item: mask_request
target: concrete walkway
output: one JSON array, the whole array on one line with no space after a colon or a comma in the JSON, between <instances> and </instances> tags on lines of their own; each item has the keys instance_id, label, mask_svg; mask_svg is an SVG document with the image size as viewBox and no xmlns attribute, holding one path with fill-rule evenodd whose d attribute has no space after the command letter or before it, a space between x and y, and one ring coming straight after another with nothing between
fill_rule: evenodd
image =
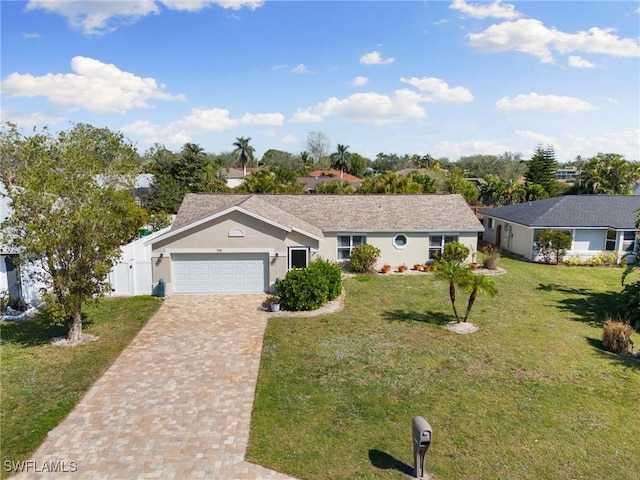
<instances>
[{"instance_id":1,"label":"concrete walkway","mask_svg":"<svg viewBox=\"0 0 640 480\"><path fill-rule=\"evenodd\" d=\"M27 466L29 471L13 477L21 480L34 478L105 479L218 479L231 480L292 478L244 461L249 436L250 422L267 314L258 309L265 295L210 295L206 296L173 296L166 299L164 304L112 366L94 385L65 420L53 430ZM57 473L41 473L56 468Z\"/></svg>"}]
</instances>

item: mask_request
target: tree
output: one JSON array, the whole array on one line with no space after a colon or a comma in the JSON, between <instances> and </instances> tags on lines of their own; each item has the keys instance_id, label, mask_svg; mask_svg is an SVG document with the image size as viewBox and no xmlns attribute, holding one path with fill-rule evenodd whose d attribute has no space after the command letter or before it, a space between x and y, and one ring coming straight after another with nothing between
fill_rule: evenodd
<instances>
[{"instance_id":1,"label":"tree","mask_svg":"<svg viewBox=\"0 0 640 480\"><path fill-rule=\"evenodd\" d=\"M370 162L368 159L357 153L353 152L350 155L350 160L348 168L347 167L346 172L359 178L363 178L365 170Z\"/></svg>"},{"instance_id":2,"label":"tree","mask_svg":"<svg viewBox=\"0 0 640 480\"><path fill-rule=\"evenodd\" d=\"M377 174L366 178L359 188L357 192L362 193L374 194L378 193L385 194L417 194L422 193L422 186L412 180L408 177L396 172L388 171L383 173Z\"/></svg>"},{"instance_id":3,"label":"tree","mask_svg":"<svg viewBox=\"0 0 640 480\"><path fill-rule=\"evenodd\" d=\"M572 237L569 233L558 230L545 229L540 231L537 236L535 243L536 248L538 248L542 256L545 263L551 263L552 259L555 258L556 263L559 263L563 258L567 250L571 249L572 241Z\"/></svg>"},{"instance_id":4,"label":"tree","mask_svg":"<svg viewBox=\"0 0 640 480\"><path fill-rule=\"evenodd\" d=\"M310 157L314 164L320 166L321 160L327 156L329 151L330 145L329 139L323 132L313 131L307 135L306 145L306 149L309 153Z\"/></svg>"},{"instance_id":5,"label":"tree","mask_svg":"<svg viewBox=\"0 0 640 480\"><path fill-rule=\"evenodd\" d=\"M254 160L254 156L255 148L249 145L251 138L237 137L235 142L232 145L236 147L234 152L240 159L243 171L243 176L246 176L246 164Z\"/></svg>"},{"instance_id":6,"label":"tree","mask_svg":"<svg viewBox=\"0 0 640 480\"><path fill-rule=\"evenodd\" d=\"M420 185L422 193L434 193L437 191L436 184L435 180L430 174L425 171L411 171L407 176L411 181L416 183Z\"/></svg>"},{"instance_id":7,"label":"tree","mask_svg":"<svg viewBox=\"0 0 640 480\"><path fill-rule=\"evenodd\" d=\"M344 180L332 180L331 182L318 183L315 190L317 194L353 194L357 191L348 181Z\"/></svg>"},{"instance_id":8,"label":"tree","mask_svg":"<svg viewBox=\"0 0 640 480\"><path fill-rule=\"evenodd\" d=\"M19 139L20 159L14 182L8 188L14 212L2 225L3 240L10 247L20 252L20 262L40 264L43 272L38 280L42 281L52 293L46 299L53 318L68 323L68 344L79 344L82 340L82 303L100 297L109 287L106 278L113 264L121 255L120 244L128 242L146 221L144 210L135 203L133 191L136 177L140 167L135 149L121 134L78 123L70 131L62 132L55 136L46 131Z\"/></svg>"},{"instance_id":9,"label":"tree","mask_svg":"<svg viewBox=\"0 0 640 480\"><path fill-rule=\"evenodd\" d=\"M337 151L331 154L331 167L340 170L340 178L344 178L344 171L350 167L351 153L347 151L350 146L339 144L337 146Z\"/></svg>"},{"instance_id":10,"label":"tree","mask_svg":"<svg viewBox=\"0 0 640 480\"><path fill-rule=\"evenodd\" d=\"M466 176L473 177L478 177L487 179L488 175L497 175L503 182L516 181L525 173L526 168L519 154L510 152L506 152L500 156L490 155L477 155L462 157L456 162L457 166L466 172Z\"/></svg>"},{"instance_id":11,"label":"tree","mask_svg":"<svg viewBox=\"0 0 640 480\"><path fill-rule=\"evenodd\" d=\"M548 196L554 196L556 193L555 189L557 182L555 175L558 165L555 158L555 152L552 146L543 147L539 144L527 165L527 170L525 174L525 178L528 184L537 184L542 186Z\"/></svg>"},{"instance_id":12,"label":"tree","mask_svg":"<svg viewBox=\"0 0 640 480\"><path fill-rule=\"evenodd\" d=\"M622 155L610 153L606 154L599 153L597 156L593 157L584 163L580 170L576 184L579 193L596 194L630 194L636 182L640 181L640 163L634 162L626 161Z\"/></svg>"},{"instance_id":13,"label":"tree","mask_svg":"<svg viewBox=\"0 0 640 480\"><path fill-rule=\"evenodd\" d=\"M470 269L469 266L455 260L448 260L442 259L436 262L437 267L436 274L437 278L444 280L449 284L449 295L455 318L458 323L461 321L457 311L456 304L456 286L463 286L468 284L469 278L473 274Z\"/></svg>"},{"instance_id":14,"label":"tree","mask_svg":"<svg viewBox=\"0 0 640 480\"><path fill-rule=\"evenodd\" d=\"M473 274L468 276L466 284L464 286L470 293L466 310L463 322L467 321L472 308L479 294L486 294L492 297L497 294L497 288L494 281L491 277L481 274Z\"/></svg>"},{"instance_id":15,"label":"tree","mask_svg":"<svg viewBox=\"0 0 640 480\"><path fill-rule=\"evenodd\" d=\"M445 181L445 188L451 193L460 194L469 205L476 203L479 196L479 190L473 183L464 179L463 172L457 167L453 167L450 171L448 176Z\"/></svg>"},{"instance_id":16,"label":"tree","mask_svg":"<svg viewBox=\"0 0 640 480\"><path fill-rule=\"evenodd\" d=\"M263 168L246 176L243 183L237 189L238 192L245 193L267 193L290 194L298 194L303 193L303 185L297 181L294 173L285 167L281 167L276 169Z\"/></svg>"},{"instance_id":17,"label":"tree","mask_svg":"<svg viewBox=\"0 0 640 480\"><path fill-rule=\"evenodd\" d=\"M286 167L296 172L303 173L305 165L301 157L300 157L288 152L275 149L269 149L264 154L261 161L261 165L271 167L269 168L280 167Z\"/></svg>"}]
</instances>

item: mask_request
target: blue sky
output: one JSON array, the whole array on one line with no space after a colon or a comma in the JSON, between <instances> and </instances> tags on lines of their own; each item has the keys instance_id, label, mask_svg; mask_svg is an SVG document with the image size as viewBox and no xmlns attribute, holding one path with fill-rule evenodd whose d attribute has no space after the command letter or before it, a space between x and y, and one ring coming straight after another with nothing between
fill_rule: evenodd
<instances>
[{"instance_id":1,"label":"blue sky","mask_svg":"<svg viewBox=\"0 0 640 480\"><path fill-rule=\"evenodd\" d=\"M176 151L186 142L195 142L211 153L231 150L236 137L249 137L259 156L270 147L295 153L304 151L308 132L322 132L330 139L332 152L339 142L372 159L379 153L425 154L457 160L460 156L516 152L528 159L537 144L554 145L559 162L606 152L621 153L631 160L640 160L640 3L620 1L409 1L331 1L185 0L85 1L34 0L1 2L1 65L2 117L27 129L46 125L54 131L81 122L122 131L143 152L156 141Z\"/></svg>"}]
</instances>

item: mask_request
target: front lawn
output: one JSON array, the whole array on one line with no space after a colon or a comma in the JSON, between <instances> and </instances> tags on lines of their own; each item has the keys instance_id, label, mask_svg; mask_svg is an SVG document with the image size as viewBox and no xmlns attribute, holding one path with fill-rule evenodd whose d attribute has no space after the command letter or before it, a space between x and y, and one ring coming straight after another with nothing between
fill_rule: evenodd
<instances>
[{"instance_id":1,"label":"front lawn","mask_svg":"<svg viewBox=\"0 0 640 480\"><path fill-rule=\"evenodd\" d=\"M2 464L28 459L45 438L48 432L62 421L92 384L102 375L161 305L160 299L148 297L102 299L98 304L85 307L86 318L84 332L99 336L99 340L75 347L51 346L50 339L67 334L65 327L51 325L46 316L42 315L27 322L1 324L1 363L0 370L2 382L0 413L1 436L0 441ZM2 478L9 476L3 467Z\"/></svg>"},{"instance_id":2,"label":"front lawn","mask_svg":"<svg viewBox=\"0 0 640 480\"><path fill-rule=\"evenodd\" d=\"M435 281L431 275L358 277L346 280L346 307L341 313L315 318L276 318L270 321L265 338L248 455L249 460L304 479L344 479L403 478L412 472L411 421L414 415L424 416L433 426L433 442L426 459L426 471L442 479L579 479L606 478L610 480L636 478L640 471L640 361L611 355L601 349L602 321L612 306L610 293L619 291L622 269L550 266L501 259L508 273L495 279L500 293L494 298L479 297L469 319L481 329L470 336L451 333L442 326L453 319L446 285ZM633 335L636 348L640 347L640 334ZM466 297L459 300L461 309L466 303Z\"/></svg>"}]
</instances>

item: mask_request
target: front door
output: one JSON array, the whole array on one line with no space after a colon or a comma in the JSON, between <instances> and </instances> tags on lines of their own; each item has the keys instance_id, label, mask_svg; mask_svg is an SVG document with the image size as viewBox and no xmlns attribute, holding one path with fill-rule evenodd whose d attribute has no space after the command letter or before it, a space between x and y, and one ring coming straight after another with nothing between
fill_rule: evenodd
<instances>
[{"instance_id":1,"label":"front door","mask_svg":"<svg viewBox=\"0 0 640 480\"><path fill-rule=\"evenodd\" d=\"M308 266L309 258L309 249L306 247L289 247L288 264L288 269L290 270L294 268L305 268Z\"/></svg>"},{"instance_id":2,"label":"front door","mask_svg":"<svg viewBox=\"0 0 640 480\"><path fill-rule=\"evenodd\" d=\"M502 225L498 223L496 231L496 236L495 243L497 248L500 248L501 246L501 237L502 231L501 233L502 227Z\"/></svg>"}]
</instances>

